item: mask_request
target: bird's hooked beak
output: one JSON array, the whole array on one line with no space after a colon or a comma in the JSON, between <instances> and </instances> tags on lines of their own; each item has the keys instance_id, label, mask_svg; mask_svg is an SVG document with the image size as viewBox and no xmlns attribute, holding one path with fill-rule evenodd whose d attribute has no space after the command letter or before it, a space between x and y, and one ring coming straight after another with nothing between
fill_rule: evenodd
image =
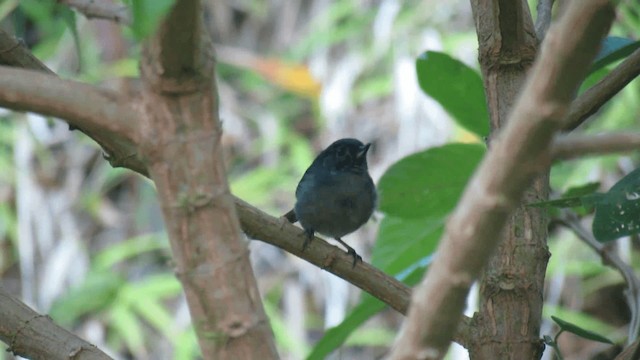
<instances>
[{"instance_id":1,"label":"bird's hooked beak","mask_svg":"<svg viewBox=\"0 0 640 360\"><path fill-rule=\"evenodd\" d=\"M369 149L371 145L371 143L367 143L369 144L364 145L359 152L358 152L356 157L359 159L366 157L367 152Z\"/></svg>"}]
</instances>

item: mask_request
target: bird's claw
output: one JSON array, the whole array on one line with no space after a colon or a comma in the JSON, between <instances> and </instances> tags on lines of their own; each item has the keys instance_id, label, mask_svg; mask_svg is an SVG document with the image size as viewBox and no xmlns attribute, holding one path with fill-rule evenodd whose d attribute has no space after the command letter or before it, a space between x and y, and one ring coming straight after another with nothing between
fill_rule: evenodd
<instances>
[{"instance_id":1,"label":"bird's claw","mask_svg":"<svg viewBox=\"0 0 640 360\"><path fill-rule=\"evenodd\" d=\"M352 256L353 258L352 268L355 268L357 261L363 262L361 261L363 261L361 256L352 248L349 248L347 252L347 254Z\"/></svg>"},{"instance_id":2,"label":"bird's claw","mask_svg":"<svg viewBox=\"0 0 640 360\"><path fill-rule=\"evenodd\" d=\"M305 230L304 233L305 238L303 243L302 252L304 252L310 243L314 236L314 231L312 230Z\"/></svg>"}]
</instances>

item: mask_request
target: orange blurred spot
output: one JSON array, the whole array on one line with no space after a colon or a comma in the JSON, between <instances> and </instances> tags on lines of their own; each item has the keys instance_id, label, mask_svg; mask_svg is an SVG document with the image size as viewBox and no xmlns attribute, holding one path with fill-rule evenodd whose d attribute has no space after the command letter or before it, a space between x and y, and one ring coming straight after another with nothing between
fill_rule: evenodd
<instances>
[{"instance_id":1,"label":"orange blurred spot","mask_svg":"<svg viewBox=\"0 0 640 360\"><path fill-rule=\"evenodd\" d=\"M285 89L301 95L307 97L315 99L319 96L321 89L321 84L316 81L306 65L290 64L274 59L259 59L255 64L254 70L275 84Z\"/></svg>"}]
</instances>

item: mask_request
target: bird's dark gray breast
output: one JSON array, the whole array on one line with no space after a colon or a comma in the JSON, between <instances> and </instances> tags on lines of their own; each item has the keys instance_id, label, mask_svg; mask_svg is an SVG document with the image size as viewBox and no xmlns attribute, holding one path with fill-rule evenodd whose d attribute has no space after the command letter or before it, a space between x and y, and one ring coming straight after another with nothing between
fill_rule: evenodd
<instances>
[{"instance_id":1,"label":"bird's dark gray breast","mask_svg":"<svg viewBox=\"0 0 640 360\"><path fill-rule=\"evenodd\" d=\"M303 228L310 229L331 237L341 237L356 230L370 218L375 207L376 199L376 194L373 182L368 174L344 172L336 173L327 172L319 176L313 173L306 173L296 192L297 201L295 207L296 214Z\"/></svg>"}]
</instances>

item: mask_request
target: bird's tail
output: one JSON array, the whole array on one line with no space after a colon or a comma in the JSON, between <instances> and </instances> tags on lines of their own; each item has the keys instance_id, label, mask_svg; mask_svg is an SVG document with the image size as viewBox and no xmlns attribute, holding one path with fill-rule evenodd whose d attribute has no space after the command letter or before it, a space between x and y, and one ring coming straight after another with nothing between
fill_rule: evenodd
<instances>
[{"instance_id":1,"label":"bird's tail","mask_svg":"<svg viewBox=\"0 0 640 360\"><path fill-rule=\"evenodd\" d=\"M295 213L294 209L291 209L290 211L283 215L290 223L294 223L298 221L297 215Z\"/></svg>"}]
</instances>

